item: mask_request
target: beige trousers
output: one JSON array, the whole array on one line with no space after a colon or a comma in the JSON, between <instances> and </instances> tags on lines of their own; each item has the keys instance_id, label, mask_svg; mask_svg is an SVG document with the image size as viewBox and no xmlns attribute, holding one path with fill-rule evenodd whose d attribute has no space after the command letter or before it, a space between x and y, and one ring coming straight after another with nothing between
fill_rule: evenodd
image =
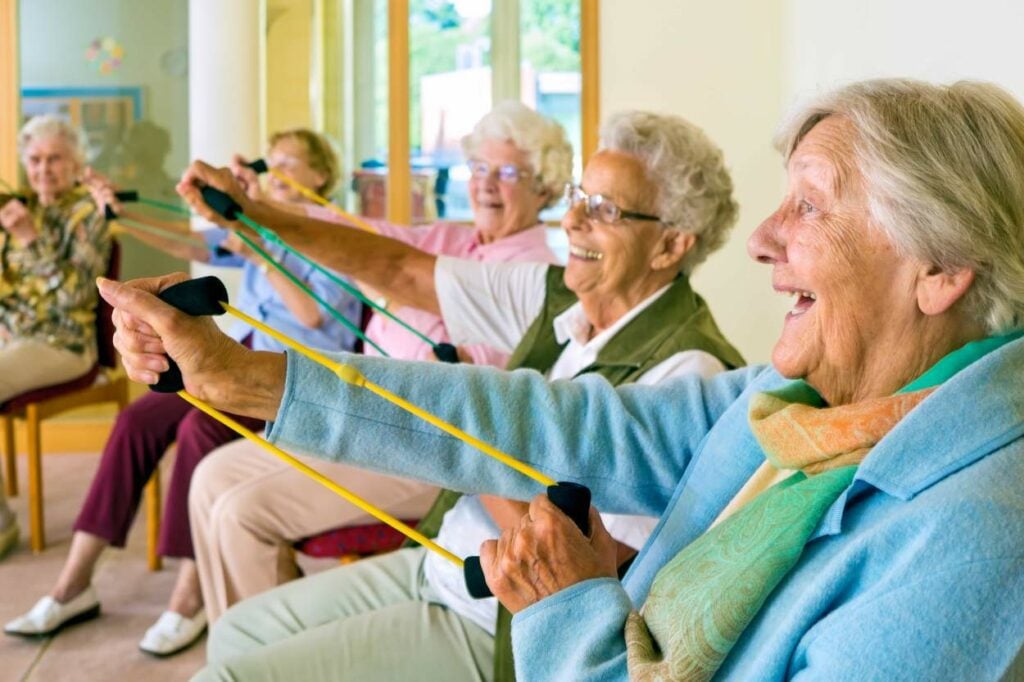
<instances>
[{"instance_id":1,"label":"beige trousers","mask_svg":"<svg viewBox=\"0 0 1024 682\"><path fill-rule=\"evenodd\" d=\"M90 370L95 362L95 352L79 354L56 348L44 342L30 339L14 340L0 349L0 403L27 391L69 381L84 374Z\"/></svg>"},{"instance_id":2,"label":"beige trousers","mask_svg":"<svg viewBox=\"0 0 1024 682\"><path fill-rule=\"evenodd\" d=\"M242 440L218 448L201 462L193 474L189 498L189 510L195 555L207 615L212 623L232 604L298 577L290 545L295 541L338 527L376 523L375 519L316 482L248 441ZM299 459L335 482L399 518L418 519L430 508L438 489L425 483L391 477L308 456Z\"/></svg>"}]
</instances>

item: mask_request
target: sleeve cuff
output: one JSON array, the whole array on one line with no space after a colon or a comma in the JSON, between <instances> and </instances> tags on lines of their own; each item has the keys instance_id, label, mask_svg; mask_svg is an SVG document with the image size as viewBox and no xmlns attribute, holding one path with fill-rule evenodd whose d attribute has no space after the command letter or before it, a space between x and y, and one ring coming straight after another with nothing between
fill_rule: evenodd
<instances>
[{"instance_id":1,"label":"sleeve cuff","mask_svg":"<svg viewBox=\"0 0 1024 682\"><path fill-rule=\"evenodd\" d=\"M617 659L624 659L625 645L623 631L626 620L634 606L618 579L600 578L583 581L537 603L515 615L512 622L513 647L517 676L521 679L548 679L575 678L580 679L592 677L591 673L617 666Z\"/></svg>"}]
</instances>

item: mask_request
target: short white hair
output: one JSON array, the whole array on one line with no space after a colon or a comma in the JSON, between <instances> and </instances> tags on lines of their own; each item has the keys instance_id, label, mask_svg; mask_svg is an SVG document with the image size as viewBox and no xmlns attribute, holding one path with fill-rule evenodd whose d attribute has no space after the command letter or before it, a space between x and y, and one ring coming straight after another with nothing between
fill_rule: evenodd
<instances>
[{"instance_id":1,"label":"short white hair","mask_svg":"<svg viewBox=\"0 0 1024 682\"><path fill-rule=\"evenodd\" d=\"M850 122L856 131L853 159L864 178L871 220L883 231L899 253L936 266L948 272L966 268L976 273L964 305L990 333L1000 333L1024 326L1024 107L1004 90L992 84L968 81L939 85L906 79L880 79L855 83L822 96L794 112L777 133L776 145L787 160L805 135L822 119L834 115Z\"/></svg>"},{"instance_id":2,"label":"short white hair","mask_svg":"<svg viewBox=\"0 0 1024 682\"><path fill-rule=\"evenodd\" d=\"M699 127L679 117L639 111L626 111L609 116L601 131L601 148L636 156L643 164L649 181L656 191L657 214L664 223L696 237L695 245L682 259L681 270L687 274L725 243L729 232L738 219L738 204L732 199L733 184L721 151Z\"/></svg>"},{"instance_id":3,"label":"short white hair","mask_svg":"<svg viewBox=\"0 0 1024 682\"><path fill-rule=\"evenodd\" d=\"M547 208L561 201L565 185L571 181L573 150L565 131L559 123L550 118L540 114L518 101L506 101L500 103L478 121L471 132L461 140L464 155L468 159L473 157L482 143L487 140L509 141L526 154L539 183L549 193Z\"/></svg>"},{"instance_id":4,"label":"short white hair","mask_svg":"<svg viewBox=\"0 0 1024 682\"><path fill-rule=\"evenodd\" d=\"M26 122L19 132L17 141L19 156L24 164L28 146L35 140L53 137L63 138L71 152L73 160L81 167L86 165L86 151L84 134L66 119L55 114L44 114L32 118Z\"/></svg>"}]
</instances>

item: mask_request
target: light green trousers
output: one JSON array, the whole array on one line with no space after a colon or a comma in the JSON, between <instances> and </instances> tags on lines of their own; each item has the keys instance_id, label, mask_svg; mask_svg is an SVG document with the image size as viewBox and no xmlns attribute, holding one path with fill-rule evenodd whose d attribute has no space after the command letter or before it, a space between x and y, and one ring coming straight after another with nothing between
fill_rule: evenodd
<instances>
[{"instance_id":1,"label":"light green trousers","mask_svg":"<svg viewBox=\"0 0 1024 682\"><path fill-rule=\"evenodd\" d=\"M194 681L224 680L251 681L406 680L423 679L456 680L492 680L494 637L475 624L435 602L423 574L424 548L405 549L301 579L238 603L213 625L208 642L208 667L198 673Z\"/></svg>"}]
</instances>

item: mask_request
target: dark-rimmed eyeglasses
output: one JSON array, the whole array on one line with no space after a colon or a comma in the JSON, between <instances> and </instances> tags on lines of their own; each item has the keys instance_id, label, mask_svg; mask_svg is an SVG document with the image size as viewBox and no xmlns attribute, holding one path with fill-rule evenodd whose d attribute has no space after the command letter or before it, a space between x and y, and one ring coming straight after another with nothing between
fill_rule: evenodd
<instances>
[{"instance_id":1,"label":"dark-rimmed eyeglasses","mask_svg":"<svg viewBox=\"0 0 1024 682\"><path fill-rule=\"evenodd\" d=\"M624 219L663 222L660 217L621 209L613 202L600 194L588 195L580 186L569 183L565 187L564 197L568 204L568 210L572 210L581 203L584 205L584 211L587 217L595 219L606 224L614 224Z\"/></svg>"},{"instance_id":2,"label":"dark-rimmed eyeglasses","mask_svg":"<svg viewBox=\"0 0 1024 682\"><path fill-rule=\"evenodd\" d=\"M521 168L513 164L501 164L494 166L486 162L477 160L471 160L468 165L472 177L479 180L485 180L495 176L499 182L510 185L517 184L520 180L530 178L533 174L532 172Z\"/></svg>"}]
</instances>

